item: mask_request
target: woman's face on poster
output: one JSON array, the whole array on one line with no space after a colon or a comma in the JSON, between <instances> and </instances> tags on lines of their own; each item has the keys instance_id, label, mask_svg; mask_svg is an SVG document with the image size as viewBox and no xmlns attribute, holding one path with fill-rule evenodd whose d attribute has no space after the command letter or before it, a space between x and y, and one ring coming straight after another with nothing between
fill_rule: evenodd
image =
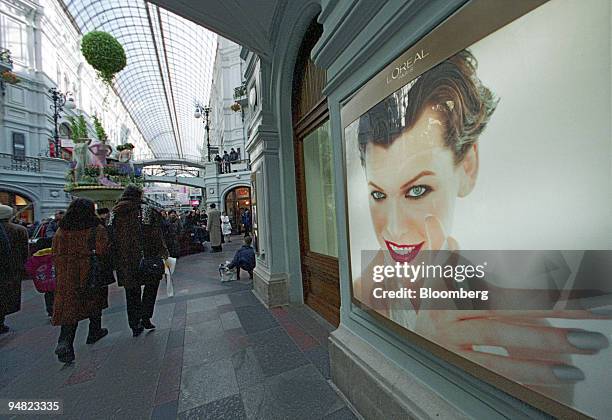
<instances>
[{"instance_id":1,"label":"woman's face on poster","mask_svg":"<svg viewBox=\"0 0 612 420\"><path fill-rule=\"evenodd\" d=\"M435 244L428 243L428 235L425 222L428 217L435 216L447 235L451 230L456 197L467 195L471 190L476 179L478 163L477 146L471 146L463 161L456 165L453 152L444 144L445 131L442 117L431 107L427 107L412 127L406 130L388 147L371 143L366 146L365 161L365 170L368 187L370 211L376 235L381 249L388 250L392 258L399 262L410 262L415 258L421 249L437 249Z\"/></svg>"}]
</instances>

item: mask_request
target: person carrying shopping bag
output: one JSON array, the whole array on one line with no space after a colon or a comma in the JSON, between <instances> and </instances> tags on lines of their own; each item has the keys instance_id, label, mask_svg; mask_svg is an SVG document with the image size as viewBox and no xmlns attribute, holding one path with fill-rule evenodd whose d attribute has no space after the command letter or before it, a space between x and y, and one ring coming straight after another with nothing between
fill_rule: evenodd
<instances>
[{"instance_id":1,"label":"person carrying shopping bag","mask_svg":"<svg viewBox=\"0 0 612 420\"><path fill-rule=\"evenodd\" d=\"M138 336L146 329L154 329L155 325L151 323L159 285L164 273L164 259L168 257L168 251L164 243L161 226L162 222L162 214L150 206L142 204L142 190L134 185L129 185L125 189L120 199L111 212L109 224L112 235L118 284L125 288L128 322L134 337Z\"/></svg>"}]
</instances>

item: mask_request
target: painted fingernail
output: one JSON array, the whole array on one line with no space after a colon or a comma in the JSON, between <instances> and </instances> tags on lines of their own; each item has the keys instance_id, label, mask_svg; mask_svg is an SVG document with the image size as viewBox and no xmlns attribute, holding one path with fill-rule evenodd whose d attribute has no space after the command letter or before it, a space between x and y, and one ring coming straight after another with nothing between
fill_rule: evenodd
<instances>
[{"instance_id":1,"label":"painted fingernail","mask_svg":"<svg viewBox=\"0 0 612 420\"><path fill-rule=\"evenodd\" d=\"M582 308L586 309L594 315L608 317L612 316L612 297L609 293L608 295L593 296L593 297L579 299L577 302L580 306Z\"/></svg>"},{"instance_id":2,"label":"painted fingernail","mask_svg":"<svg viewBox=\"0 0 612 420\"><path fill-rule=\"evenodd\" d=\"M565 365L557 365L552 367L552 371L557 378L558 379L565 382L576 382L581 381L585 379L585 375L580 369L573 366Z\"/></svg>"},{"instance_id":3,"label":"painted fingernail","mask_svg":"<svg viewBox=\"0 0 612 420\"><path fill-rule=\"evenodd\" d=\"M612 317L612 308L606 307L601 307L597 308L591 308L587 310L592 314L597 316L608 317Z\"/></svg>"},{"instance_id":4,"label":"painted fingernail","mask_svg":"<svg viewBox=\"0 0 612 420\"><path fill-rule=\"evenodd\" d=\"M575 347L579 349L586 350L600 350L608 347L609 343L607 337L601 333L576 329L567 332L566 337L569 343Z\"/></svg>"}]
</instances>

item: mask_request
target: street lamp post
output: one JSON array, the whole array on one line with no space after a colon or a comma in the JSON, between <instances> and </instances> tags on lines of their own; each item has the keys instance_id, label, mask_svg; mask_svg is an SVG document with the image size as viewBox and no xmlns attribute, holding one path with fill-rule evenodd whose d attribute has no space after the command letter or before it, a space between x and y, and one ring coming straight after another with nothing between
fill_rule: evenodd
<instances>
[{"instance_id":1,"label":"street lamp post","mask_svg":"<svg viewBox=\"0 0 612 420\"><path fill-rule=\"evenodd\" d=\"M203 107L201 104L196 104L196 108L195 110L194 117L197 119L201 117L203 112L205 119L202 121L205 125L207 140L207 158L208 162L211 162L210 151L209 120L209 116L211 109L207 106Z\"/></svg>"},{"instance_id":2,"label":"street lamp post","mask_svg":"<svg viewBox=\"0 0 612 420\"><path fill-rule=\"evenodd\" d=\"M53 110L54 130L54 140L56 155L61 157L60 150L60 142L58 122L61 115L60 114L64 109L64 107L69 110L76 108L74 102L72 98L68 98L69 92L65 94L61 92L54 87L49 90L53 104L49 106Z\"/></svg>"}]
</instances>

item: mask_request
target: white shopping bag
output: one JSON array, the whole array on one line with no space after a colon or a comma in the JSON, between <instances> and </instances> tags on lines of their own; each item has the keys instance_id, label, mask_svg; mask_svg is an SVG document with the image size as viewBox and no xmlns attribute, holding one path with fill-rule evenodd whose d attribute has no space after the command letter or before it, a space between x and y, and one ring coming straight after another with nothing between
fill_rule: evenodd
<instances>
[{"instance_id":1,"label":"white shopping bag","mask_svg":"<svg viewBox=\"0 0 612 420\"><path fill-rule=\"evenodd\" d=\"M166 280L167 292L168 297L174 297L174 290L173 286L172 273L174 272L176 265L176 258L170 257L164 261L165 268L165 272L164 276Z\"/></svg>"},{"instance_id":2,"label":"white shopping bag","mask_svg":"<svg viewBox=\"0 0 612 420\"><path fill-rule=\"evenodd\" d=\"M221 282L235 281L236 279L236 275L237 271L236 268L232 269L226 268L230 261L226 261L226 263L224 264L220 264L219 269L220 278Z\"/></svg>"},{"instance_id":3,"label":"white shopping bag","mask_svg":"<svg viewBox=\"0 0 612 420\"><path fill-rule=\"evenodd\" d=\"M173 286L172 275L170 274L165 274L164 276L166 280L166 286L167 296L169 297L173 297L174 295L174 290Z\"/></svg>"},{"instance_id":4,"label":"white shopping bag","mask_svg":"<svg viewBox=\"0 0 612 420\"><path fill-rule=\"evenodd\" d=\"M164 260L165 269L165 273L170 275L174 273L176 265L176 258L170 257L168 257L168 258Z\"/></svg>"}]
</instances>

